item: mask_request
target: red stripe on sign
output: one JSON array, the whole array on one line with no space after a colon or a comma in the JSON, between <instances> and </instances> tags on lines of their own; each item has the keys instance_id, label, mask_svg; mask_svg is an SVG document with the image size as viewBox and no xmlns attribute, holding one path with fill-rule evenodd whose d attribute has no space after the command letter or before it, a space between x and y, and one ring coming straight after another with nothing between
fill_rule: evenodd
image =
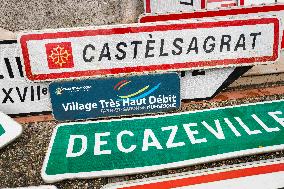
<instances>
[{"instance_id":1,"label":"red stripe on sign","mask_svg":"<svg viewBox=\"0 0 284 189\"><path fill-rule=\"evenodd\" d=\"M114 86L114 90L115 89L120 85L126 82L127 82L127 80L123 80L121 81Z\"/></svg>"},{"instance_id":2,"label":"red stripe on sign","mask_svg":"<svg viewBox=\"0 0 284 189\"><path fill-rule=\"evenodd\" d=\"M147 13L151 13L151 0L147 0L145 1L146 5L145 6L146 8L145 12Z\"/></svg>"},{"instance_id":3,"label":"red stripe on sign","mask_svg":"<svg viewBox=\"0 0 284 189\"><path fill-rule=\"evenodd\" d=\"M231 2L233 0L210 0L206 1L209 3L218 2L222 2L226 3L227 2Z\"/></svg>"},{"instance_id":4,"label":"red stripe on sign","mask_svg":"<svg viewBox=\"0 0 284 189\"><path fill-rule=\"evenodd\" d=\"M244 0L240 0L240 5L243 6L244 4Z\"/></svg>"},{"instance_id":5,"label":"red stripe on sign","mask_svg":"<svg viewBox=\"0 0 284 189\"><path fill-rule=\"evenodd\" d=\"M168 25L148 26L133 27L119 28L103 29L79 31L62 32L38 34L28 34L21 36L20 41L25 66L26 76L31 80L43 80L63 78L78 77L86 76L103 75L138 72L151 71L161 71L165 70L170 71L186 69L224 65L250 65L250 63L259 62L275 61L278 57L279 33L279 22L277 18L264 18L260 19L238 20L227 21L211 22L197 23L175 24ZM106 69L96 70L80 71L56 73L44 74L34 74L32 73L27 45L27 41L34 40L65 38L92 36L102 35L123 34L146 32L164 31L177 30L190 29L207 28L222 27L239 26L263 24L274 23L274 41L273 56L256 57L233 59L218 60L195 62L169 64L145 66L129 67Z\"/></svg>"},{"instance_id":6,"label":"red stripe on sign","mask_svg":"<svg viewBox=\"0 0 284 189\"><path fill-rule=\"evenodd\" d=\"M222 4L221 7L225 7L236 6L236 4L235 3L231 3L229 4Z\"/></svg>"},{"instance_id":7,"label":"red stripe on sign","mask_svg":"<svg viewBox=\"0 0 284 189\"><path fill-rule=\"evenodd\" d=\"M206 0L201 0L201 9L205 9L206 7Z\"/></svg>"},{"instance_id":8,"label":"red stripe on sign","mask_svg":"<svg viewBox=\"0 0 284 189\"><path fill-rule=\"evenodd\" d=\"M284 171L284 163L280 163L282 164L278 164L263 166L255 167L242 169L230 171L218 173L199 176L180 179L153 183L135 186L125 187L119 189L146 189L144 188L151 189L168 189L172 188L188 186L193 185L202 184L219 181L238 178L264 174L272 173L277 172Z\"/></svg>"}]
</instances>

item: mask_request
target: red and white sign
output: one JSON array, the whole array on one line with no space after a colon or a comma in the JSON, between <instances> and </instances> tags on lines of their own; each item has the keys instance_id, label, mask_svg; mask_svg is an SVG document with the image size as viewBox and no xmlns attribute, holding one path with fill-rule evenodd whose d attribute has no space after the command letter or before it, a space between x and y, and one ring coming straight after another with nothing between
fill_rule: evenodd
<instances>
[{"instance_id":1,"label":"red and white sign","mask_svg":"<svg viewBox=\"0 0 284 189\"><path fill-rule=\"evenodd\" d=\"M156 13L173 12L188 11L201 9L205 9L206 5L206 0L144 0L145 12L148 13Z\"/></svg>"},{"instance_id":2,"label":"red and white sign","mask_svg":"<svg viewBox=\"0 0 284 189\"><path fill-rule=\"evenodd\" d=\"M233 7L229 9L211 10L201 10L193 12L183 13L161 14L157 15L153 14L145 14L140 17L139 22L142 23L152 22L165 21L169 21L187 19L213 18L224 19L224 18L228 18L228 16L233 16L239 18L245 18L263 15L271 15L276 16L281 19L281 24L284 25L284 22L282 18L284 17L284 4L283 4L272 4L268 5L249 7ZM284 41L282 38L282 42L281 46L283 50L284 48ZM280 0L283 2L284 3L284 0ZM279 0L277 1L279 2L281 1Z\"/></svg>"},{"instance_id":3,"label":"red and white sign","mask_svg":"<svg viewBox=\"0 0 284 189\"><path fill-rule=\"evenodd\" d=\"M232 166L221 167L207 170L190 172L185 173L181 174L170 175L145 179L111 184L106 185L103 189L145 189L143 188L152 189L168 189L172 188L179 189L203 189L207 188L214 189L250 189L254 188L261 189L277 189L284 188L284 159L277 159L273 160L263 161L253 163L239 164Z\"/></svg>"},{"instance_id":4,"label":"red and white sign","mask_svg":"<svg viewBox=\"0 0 284 189\"><path fill-rule=\"evenodd\" d=\"M261 17L253 19L240 19L206 20L178 22L165 22L141 24L135 24L74 29L69 29L38 31L20 34L18 41L21 45L22 57L25 67L26 75L29 79L34 81L53 80L63 78L69 78L106 75L123 74L137 72L166 71L175 71L197 69L217 68L235 66L244 66L260 64L265 64L275 62L279 56L279 34L280 26L279 19L270 17Z\"/></svg>"},{"instance_id":5,"label":"red and white sign","mask_svg":"<svg viewBox=\"0 0 284 189\"><path fill-rule=\"evenodd\" d=\"M207 0L207 9L223 8L235 6L239 5L238 4L237 0Z\"/></svg>"}]
</instances>

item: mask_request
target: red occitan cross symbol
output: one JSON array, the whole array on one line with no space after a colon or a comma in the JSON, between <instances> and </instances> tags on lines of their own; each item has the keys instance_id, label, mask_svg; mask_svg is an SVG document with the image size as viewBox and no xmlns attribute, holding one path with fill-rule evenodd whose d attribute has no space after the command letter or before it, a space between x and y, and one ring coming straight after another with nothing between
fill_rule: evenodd
<instances>
[{"instance_id":1,"label":"red occitan cross symbol","mask_svg":"<svg viewBox=\"0 0 284 189\"><path fill-rule=\"evenodd\" d=\"M52 51L51 49L51 55L49 56L55 64L60 65L61 68L62 66L62 65L67 63L69 55L70 56L72 55L70 54L69 54L67 50L64 49L64 47L60 47L59 44L55 49L54 47Z\"/></svg>"}]
</instances>

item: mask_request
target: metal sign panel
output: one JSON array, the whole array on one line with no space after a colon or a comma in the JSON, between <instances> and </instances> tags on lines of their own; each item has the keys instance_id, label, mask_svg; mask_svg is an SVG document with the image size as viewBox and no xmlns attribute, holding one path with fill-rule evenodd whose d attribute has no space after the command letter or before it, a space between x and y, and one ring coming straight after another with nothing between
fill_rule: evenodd
<instances>
[{"instance_id":1,"label":"metal sign panel","mask_svg":"<svg viewBox=\"0 0 284 189\"><path fill-rule=\"evenodd\" d=\"M51 30L26 33L22 33L19 37L27 77L31 80L38 81L99 75L109 75L136 72L163 71L176 71L180 70L216 68L235 66L245 66L259 64L265 64L274 62L278 59L279 53L279 19L270 17L263 17L254 19L238 20L232 19L228 20L208 21L167 22L163 23L133 24L121 26L114 26L76 29Z\"/></svg>"},{"instance_id":2,"label":"metal sign panel","mask_svg":"<svg viewBox=\"0 0 284 189\"><path fill-rule=\"evenodd\" d=\"M203 189L207 188L214 189L234 189L247 188L270 189L277 189L284 188L284 159L275 159L271 160L252 162L243 164L239 164L198 171L193 171L180 174L170 175L124 182L105 185L102 189L141 189L145 188L150 189L156 189L160 188L167 189L173 188L184 189Z\"/></svg>"},{"instance_id":3,"label":"metal sign panel","mask_svg":"<svg viewBox=\"0 0 284 189\"><path fill-rule=\"evenodd\" d=\"M241 76L241 75L251 68L249 67L239 67L235 68L229 68L215 69L201 70L187 71L181 74L181 99L195 99L193 100L202 99L210 99L217 95L220 91L228 86Z\"/></svg>"},{"instance_id":4,"label":"metal sign panel","mask_svg":"<svg viewBox=\"0 0 284 189\"><path fill-rule=\"evenodd\" d=\"M81 122L67 123L59 125L54 130L42 170L42 177L47 182L54 182L66 179L99 177L120 175L147 172L163 169L185 166L228 158L271 151L284 149L284 113L283 115L284 100L266 102L198 111L163 115L91 122Z\"/></svg>"},{"instance_id":5,"label":"metal sign panel","mask_svg":"<svg viewBox=\"0 0 284 189\"><path fill-rule=\"evenodd\" d=\"M180 80L177 73L171 73L167 74L163 74L145 75L125 77L115 78L116 77L107 78L83 80L52 83L49 87L54 117L58 120L72 120L96 118L100 117L115 116L137 114L154 113L175 110L180 107Z\"/></svg>"},{"instance_id":6,"label":"metal sign panel","mask_svg":"<svg viewBox=\"0 0 284 189\"><path fill-rule=\"evenodd\" d=\"M171 12L188 11L193 10L202 9L206 8L206 0L162 0L164 1L156 0L144 0L144 4L145 12L148 13L158 13Z\"/></svg>"},{"instance_id":7,"label":"metal sign panel","mask_svg":"<svg viewBox=\"0 0 284 189\"><path fill-rule=\"evenodd\" d=\"M22 132L22 126L20 125L12 119L6 115L4 113L0 112L0 148L1 148L5 146L20 136Z\"/></svg>"},{"instance_id":8,"label":"metal sign panel","mask_svg":"<svg viewBox=\"0 0 284 189\"><path fill-rule=\"evenodd\" d=\"M7 40L5 41L0 41L0 104L0 111L7 114L37 113L42 112L51 111L48 89L48 84L36 84L28 82L25 80L22 66L20 58L20 50L15 40Z\"/></svg>"}]
</instances>

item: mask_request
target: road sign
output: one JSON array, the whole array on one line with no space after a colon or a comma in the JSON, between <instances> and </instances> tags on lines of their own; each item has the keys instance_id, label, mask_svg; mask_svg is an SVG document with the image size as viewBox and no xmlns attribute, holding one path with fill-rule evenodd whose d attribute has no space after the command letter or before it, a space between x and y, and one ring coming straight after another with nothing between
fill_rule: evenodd
<instances>
[{"instance_id":1,"label":"road sign","mask_svg":"<svg viewBox=\"0 0 284 189\"><path fill-rule=\"evenodd\" d=\"M284 116L283 112L284 100L266 102L237 106L212 109L190 112L153 116L90 122L65 123L57 126L53 133L46 157L43 165L42 174L44 181L49 182L54 182L66 179L99 177L120 175L147 172L163 169L185 166L228 158L272 151L284 149Z\"/></svg>"},{"instance_id":2,"label":"road sign","mask_svg":"<svg viewBox=\"0 0 284 189\"><path fill-rule=\"evenodd\" d=\"M148 13L157 13L172 12L187 11L200 9L204 9L206 6L206 0L165 0L161 1L157 0L144 0L144 4L145 12Z\"/></svg>"},{"instance_id":3,"label":"road sign","mask_svg":"<svg viewBox=\"0 0 284 189\"><path fill-rule=\"evenodd\" d=\"M22 126L20 125L16 122L6 115L4 113L0 112L0 148L1 148L5 146L20 136L22 132Z\"/></svg>"},{"instance_id":4,"label":"road sign","mask_svg":"<svg viewBox=\"0 0 284 189\"><path fill-rule=\"evenodd\" d=\"M103 189L141 189L145 188L150 189L166 189L175 188L198 189L203 189L207 188L214 189L241 189L255 188L262 189L277 189L284 188L284 158L279 159L260 161L233 165L204 170L194 171L179 174L163 176L151 178L118 183L110 184L103 187Z\"/></svg>"},{"instance_id":5,"label":"road sign","mask_svg":"<svg viewBox=\"0 0 284 189\"><path fill-rule=\"evenodd\" d=\"M279 51L279 19L270 17L264 17L260 18L242 20L229 19L214 21L210 20L196 21L137 24L111 26L95 27L80 29L68 29L23 33L18 37L21 44L22 52L27 77L31 80L35 81L54 80L54 79L102 75L110 75L137 72L164 71L175 71L182 70L215 68L235 66L244 66L274 62L278 59Z\"/></svg>"},{"instance_id":6,"label":"road sign","mask_svg":"<svg viewBox=\"0 0 284 189\"><path fill-rule=\"evenodd\" d=\"M36 113L51 111L50 104L48 89L48 84L35 84L28 82L25 80L21 62L20 57L20 50L15 40L7 40L3 41L0 41L0 104L0 109L3 113L10 114Z\"/></svg>"},{"instance_id":7,"label":"road sign","mask_svg":"<svg viewBox=\"0 0 284 189\"><path fill-rule=\"evenodd\" d=\"M223 8L228 7L236 6L238 5L238 1L236 0L207 0L207 9Z\"/></svg>"},{"instance_id":8,"label":"road sign","mask_svg":"<svg viewBox=\"0 0 284 189\"><path fill-rule=\"evenodd\" d=\"M168 74L163 74L145 75L125 77L116 77L96 79L82 80L52 83L49 88L51 98L53 113L54 117L58 120L67 120L86 119L111 116L115 116L137 114L154 113L175 110L180 107L180 80L177 73L170 73Z\"/></svg>"}]
</instances>

